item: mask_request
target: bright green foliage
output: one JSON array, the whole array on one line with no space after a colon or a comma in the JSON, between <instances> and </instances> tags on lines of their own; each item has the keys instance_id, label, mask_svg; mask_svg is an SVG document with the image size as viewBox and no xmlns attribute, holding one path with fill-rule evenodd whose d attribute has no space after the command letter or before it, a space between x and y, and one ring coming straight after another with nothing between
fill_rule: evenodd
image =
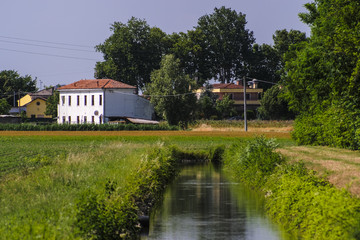
<instances>
[{"instance_id":1,"label":"bright green foliage","mask_svg":"<svg viewBox=\"0 0 360 240\"><path fill-rule=\"evenodd\" d=\"M303 20L311 26L312 35L308 42L296 46L295 51L286 54L285 79L284 84L286 88L286 93L291 109L303 115L297 121L296 135L299 142L308 142L308 137L304 135L307 140L302 140L302 131L306 125L311 128L315 127L314 137L311 143L332 145L350 148L357 148L359 144L353 144L357 140L356 131L360 127L358 109L360 109L360 82L359 73L360 63L359 59L360 33L360 5L358 0L317 0L313 3L305 5L309 12L299 15ZM338 132L343 132L344 139L333 140L332 135L338 136ZM342 118L353 117L352 121L342 121L336 123L339 118L339 112ZM329 126L317 127L317 126L335 122L335 127ZM314 119L308 122L309 115L315 115ZM322 142L316 142L319 138ZM325 122L319 122L325 119Z\"/></svg>"},{"instance_id":2,"label":"bright green foliage","mask_svg":"<svg viewBox=\"0 0 360 240\"><path fill-rule=\"evenodd\" d=\"M359 227L360 227L360 200L352 197L348 192L339 190L330 185L328 182L315 176L313 172L308 172L302 164L296 164L292 166L283 166L276 172L269 179L264 188L267 194L267 202L266 206L270 215L278 221L284 223L287 229L291 231L298 232L303 239L359 239L360 235Z\"/></svg>"},{"instance_id":3,"label":"bright green foliage","mask_svg":"<svg viewBox=\"0 0 360 240\"><path fill-rule=\"evenodd\" d=\"M180 62L172 55L165 55L161 62L161 68L153 72L151 76L151 83L146 86L146 94L150 95L150 100L154 105L157 114L167 120L170 125L176 125L183 121L185 123L191 120L196 106L196 97L192 91L196 83L187 75L183 71L180 67Z\"/></svg>"},{"instance_id":4,"label":"bright green foliage","mask_svg":"<svg viewBox=\"0 0 360 240\"><path fill-rule=\"evenodd\" d=\"M219 160L223 151L223 147L214 148L211 155L205 152L196 152L184 151L174 146L164 148L155 148L141 160L141 164L137 170L128 178L125 186L117 186L116 183L109 181L105 184L104 190L101 194L97 194L90 192L86 192L78 202L77 224L85 235L94 239L135 239L140 230L138 222L138 216L149 216L150 212L150 208L160 201L164 189L177 174L180 170L180 164L182 160L188 160L201 161L214 159Z\"/></svg>"},{"instance_id":5,"label":"bright green foliage","mask_svg":"<svg viewBox=\"0 0 360 240\"><path fill-rule=\"evenodd\" d=\"M287 230L299 235L300 239L360 239L360 200L351 196L348 192L336 189L327 181L316 176L314 172L307 170L302 163L295 163L291 164L287 163L281 155L274 151L276 147L274 141L263 138L256 138L247 144L240 142L227 150L225 154L225 166L236 175L235 176L264 193L267 211L272 218L285 226Z\"/></svg>"},{"instance_id":6,"label":"bright green foliage","mask_svg":"<svg viewBox=\"0 0 360 240\"><path fill-rule=\"evenodd\" d=\"M3 99L0 99L0 115L3 114L8 114L11 108L11 106L7 101L5 98L1 98Z\"/></svg>"},{"instance_id":7,"label":"bright green foliage","mask_svg":"<svg viewBox=\"0 0 360 240\"><path fill-rule=\"evenodd\" d=\"M250 70L249 75L254 78L264 80L275 83L279 82L281 78L281 74L283 70L285 60L284 58L284 54L290 51L292 51L292 47L297 44L307 41L306 34L296 30L292 30L288 31L286 29L282 30L277 30L273 36L273 40L274 42L273 46L266 44L261 45L255 44L253 46L252 60L250 66L249 65ZM272 85L271 84L259 82L259 87L265 90L269 89Z\"/></svg>"},{"instance_id":8,"label":"bright green foliage","mask_svg":"<svg viewBox=\"0 0 360 240\"><path fill-rule=\"evenodd\" d=\"M50 115L53 117L51 118L56 118L58 113L57 105L59 104L59 93L58 91L54 91L53 95L48 98L46 102L46 109L45 113L46 115Z\"/></svg>"},{"instance_id":9,"label":"bright green foliage","mask_svg":"<svg viewBox=\"0 0 360 240\"><path fill-rule=\"evenodd\" d=\"M29 92L34 92L37 90L36 85L36 79L32 79L32 77L28 75L26 75L23 77L19 75L16 71L12 70L5 70L0 72L0 94L3 98L5 95L5 97L8 102L8 103L12 105L13 103L14 92L16 93L15 96L16 100L19 100L19 94L21 98Z\"/></svg>"},{"instance_id":10,"label":"bright green foliage","mask_svg":"<svg viewBox=\"0 0 360 240\"><path fill-rule=\"evenodd\" d=\"M237 113L234 106L234 102L231 98L230 100L230 95L226 95L220 100L221 99L216 100L215 107L220 120L221 119L228 118L228 117L235 116Z\"/></svg>"},{"instance_id":11,"label":"bright green foliage","mask_svg":"<svg viewBox=\"0 0 360 240\"><path fill-rule=\"evenodd\" d=\"M274 86L267 90L264 94L260 101L260 106L257 110L259 114L261 119L270 120L283 120L292 119L294 118L294 114L290 111L288 109L288 104L286 100L281 94L284 90L279 87L279 85L274 85Z\"/></svg>"},{"instance_id":12,"label":"bright green foliage","mask_svg":"<svg viewBox=\"0 0 360 240\"><path fill-rule=\"evenodd\" d=\"M104 62L97 62L95 69L97 78L109 78L129 84L134 85L141 89L146 83L150 82L150 76L152 71L159 68L161 58L165 53L167 41L166 34L158 28L149 26L145 20L141 20L133 17L125 24L116 21L111 28L113 34L101 44L96 47L98 51L104 53Z\"/></svg>"},{"instance_id":13,"label":"bright green foliage","mask_svg":"<svg viewBox=\"0 0 360 240\"><path fill-rule=\"evenodd\" d=\"M171 39L172 45L170 51L174 56L180 60L180 65L184 70L191 78L196 79L196 85L201 86L209 79L211 79L210 64L206 59L208 47L208 44L203 33L199 28L194 30L189 30L186 34L181 32L178 34L174 33L168 37Z\"/></svg>"}]
</instances>

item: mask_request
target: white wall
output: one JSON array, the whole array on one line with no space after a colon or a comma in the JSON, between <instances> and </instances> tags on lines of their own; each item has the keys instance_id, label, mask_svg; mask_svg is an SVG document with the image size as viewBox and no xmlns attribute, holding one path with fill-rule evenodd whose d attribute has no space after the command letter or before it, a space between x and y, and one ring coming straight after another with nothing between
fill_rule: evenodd
<instances>
[{"instance_id":1,"label":"white wall","mask_svg":"<svg viewBox=\"0 0 360 240\"><path fill-rule=\"evenodd\" d=\"M106 122L109 117L127 117L151 120L154 112L153 108L149 101L133 93L133 89L76 89L72 90L60 90L60 96L58 108L58 123L62 124L65 123L75 124L80 123L93 123L98 124ZM71 105L69 105L69 96L71 96ZM94 96L94 106L92 103L92 96ZM102 98L102 102L100 106L100 96ZM79 95L79 105L77 101ZM85 95L87 99L85 104Z\"/></svg>"},{"instance_id":2,"label":"white wall","mask_svg":"<svg viewBox=\"0 0 360 240\"><path fill-rule=\"evenodd\" d=\"M58 114L58 123L69 123L73 124L82 123L94 123L98 124L103 122L104 108L104 95L102 89L98 89L94 90L64 90L60 91ZM69 97L71 97L71 105L69 105ZM86 97L86 106L85 103L85 95ZM78 96L79 98L79 105L78 102ZM102 99L100 104L100 98Z\"/></svg>"}]
</instances>

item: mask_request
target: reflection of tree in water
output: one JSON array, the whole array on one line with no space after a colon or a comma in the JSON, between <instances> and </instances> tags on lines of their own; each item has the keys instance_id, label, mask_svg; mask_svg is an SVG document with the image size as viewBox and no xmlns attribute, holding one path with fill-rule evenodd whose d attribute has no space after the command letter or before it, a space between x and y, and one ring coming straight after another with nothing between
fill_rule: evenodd
<instances>
[{"instance_id":1,"label":"reflection of tree in water","mask_svg":"<svg viewBox=\"0 0 360 240\"><path fill-rule=\"evenodd\" d=\"M232 185L220 171L215 171L211 165L185 167L181 173L169 188L165 194L163 203L157 211L156 215L153 219L153 224L149 239L224 239L225 235L227 239L247 239L257 229L247 229L257 227L253 224L249 224L249 216L258 215L257 210L261 207L253 206L253 210L249 208L249 203L256 204L262 204L248 194L241 191L243 196L232 192ZM265 235L267 239L277 239L270 228ZM240 185L235 185L236 189L243 187ZM263 232L264 226L259 226ZM250 239L254 239L252 235Z\"/></svg>"}]
</instances>

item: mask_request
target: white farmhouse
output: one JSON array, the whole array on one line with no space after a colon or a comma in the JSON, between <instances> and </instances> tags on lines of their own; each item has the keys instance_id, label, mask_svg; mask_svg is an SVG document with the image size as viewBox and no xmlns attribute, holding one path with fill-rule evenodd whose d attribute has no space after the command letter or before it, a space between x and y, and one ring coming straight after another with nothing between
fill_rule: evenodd
<instances>
[{"instance_id":1,"label":"white farmhouse","mask_svg":"<svg viewBox=\"0 0 360 240\"><path fill-rule=\"evenodd\" d=\"M109 79L97 79L93 80L81 80L58 88L59 94L58 117L58 123L62 124L67 123L71 124L92 123L99 124L122 118L131 118L151 120L154 112L153 108L149 101L141 97L136 94L136 87L124 83Z\"/></svg>"}]
</instances>

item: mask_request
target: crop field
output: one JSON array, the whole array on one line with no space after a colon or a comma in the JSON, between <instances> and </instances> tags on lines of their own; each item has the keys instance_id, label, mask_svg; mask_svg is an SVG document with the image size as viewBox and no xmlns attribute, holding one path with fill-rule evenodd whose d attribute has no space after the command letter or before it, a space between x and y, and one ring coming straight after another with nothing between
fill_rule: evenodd
<instances>
[{"instance_id":1,"label":"crop field","mask_svg":"<svg viewBox=\"0 0 360 240\"><path fill-rule=\"evenodd\" d=\"M183 149L196 150L208 149L213 146L223 145L228 146L237 141L251 138L260 134L270 137L275 134L283 145L292 145L293 143L289 138L290 134L278 132L271 133L251 132L245 133L241 130L224 132L218 131L157 131L79 132L53 132L49 131L37 132L4 131L0 133L0 239L15 239L34 238L38 237L48 239L73 239L80 238L75 227L76 215L76 205L82 194L88 191L96 192L104 188L107 182L115 182L121 187L137 167L148 151L156 146L175 145Z\"/></svg>"},{"instance_id":2,"label":"crop field","mask_svg":"<svg viewBox=\"0 0 360 240\"><path fill-rule=\"evenodd\" d=\"M291 160L306 160L307 166L329 175L330 179L341 183L340 187L350 186L350 190L358 188L358 178L354 175L340 181L338 177L349 171L342 168L330 169L336 160L338 164L346 163L347 165L358 166L359 153L320 147L299 147L291 140L289 131L285 130L283 126L250 127L248 133L239 128L226 129L203 127L195 128L191 131L118 131L106 132L96 131L88 132L84 131L58 132L47 131L39 132L4 131L0 132L0 216L0 239L22 239L26 238L65 239L82 239L75 226L77 209L76 205L82 195L88 191L96 192L103 188L109 182L116 182L120 188L134 172L148 152L156 146L163 146L176 145L182 149L195 150L205 150L218 145L229 146L237 142L247 140L260 135L271 138L276 138L281 147L279 151ZM311 160L311 156L318 156L319 161Z\"/></svg>"}]
</instances>

